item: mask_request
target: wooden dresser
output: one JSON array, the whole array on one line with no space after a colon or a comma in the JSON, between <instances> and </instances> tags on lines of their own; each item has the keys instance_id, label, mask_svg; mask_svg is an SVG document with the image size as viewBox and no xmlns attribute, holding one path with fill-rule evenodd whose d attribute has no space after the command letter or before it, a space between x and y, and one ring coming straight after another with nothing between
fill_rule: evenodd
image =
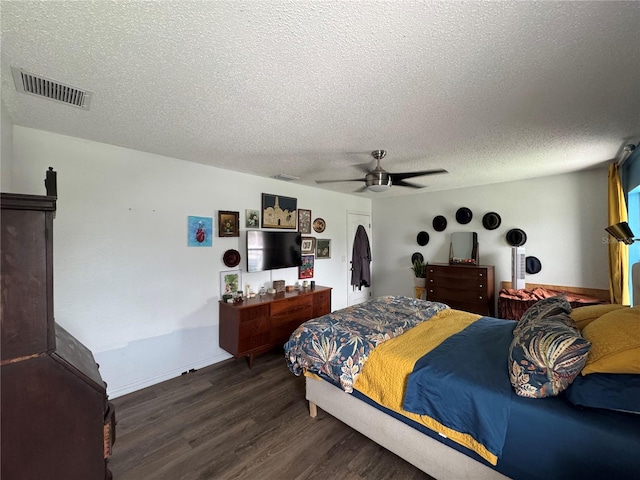
<instances>
[{"instance_id":1,"label":"wooden dresser","mask_svg":"<svg viewBox=\"0 0 640 480\"><path fill-rule=\"evenodd\" d=\"M272 295L257 296L238 303L227 303L220 301L219 306L219 343L222 348L237 358L247 356L251 368L254 355L265 352L277 346L282 346L298 326L305 321L324 315L331 312L331 288L327 287L317 286L313 289L309 289Z\"/></svg>"},{"instance_id":2,"label":"wooden dresser","mask_svg":"<svg viewBox=\"0 0 640 480\"><path fill-rule=\"evenodd\" d=\"M440 264L428 264L426 270L426 296L427 300L445 303L454 309L467 311L483 315L494 316L495 306L494 266L490 265L479 266Z\"/></svg>"},{"instance_id":3,"label":"wooden dresser","mask_svg":"<svg viewBox=\"0 0 640 480\"><path fill-rule=\"evenodd\" d=\"M106 389L91 351L53 320L53 221L56 205L56 196L1 194L1 270L0 279L2 302L0 313L1 345L0 381L1 393L1 445L2 457L0 476L3 480L61 479L70 480L111 479L107 464L115 438L115 417L113 405L107 401Z\"/></svg>"}]
</instances>

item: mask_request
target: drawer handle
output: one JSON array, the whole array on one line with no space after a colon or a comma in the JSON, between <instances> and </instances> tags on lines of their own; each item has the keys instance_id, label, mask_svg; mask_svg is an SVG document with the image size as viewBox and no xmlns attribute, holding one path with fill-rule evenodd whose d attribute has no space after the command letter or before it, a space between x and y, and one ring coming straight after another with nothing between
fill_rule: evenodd
<instances>
[{"instance_id":1,"label":"drawer handle","mask_svg":"<svg viewBox=\"0 0 640 480\"><path fill-rule=\"evenodd\" d=\"M479 299L481 300L484 298L481 296L479 296Z\"/></svg>"},{"instance_id":2,"label":"drawer handle","mask_svg":"<svg viewBox=\"0 0 640 480\"><path fill-rule=\"evenodd\" d=\"M433 279L430 279L429 282L432 283L433 283Z\"/></svg>"},{"instance_id":3,"label":"drawer handle","mask_svg":"<svg viewBox=\"0 0 640 480\"><path fill-rule=\"evenodd\" d=\"M481 277L484 275L481 273L479 273L479 276Z\"/></svg>"},{"instance_id":4,"label":"drawer handle","mask_svg":"<svg viewBox=\"0 0 640 480\"><path fill-rule=\"evenodd\" d=\"M431 289L429 291L430 293L434 293L432 292L435 290Z\"/></svg>"},{"instance_id":5,"label":"drawer handle","mask_svg":"<svg viewBox=\"0 0 640 480\"><path fill-rule=\"evenodd\" d=\"M484 286L481 284L479 284L479 288L482 288Z\"/></svg>"}]
</instances>

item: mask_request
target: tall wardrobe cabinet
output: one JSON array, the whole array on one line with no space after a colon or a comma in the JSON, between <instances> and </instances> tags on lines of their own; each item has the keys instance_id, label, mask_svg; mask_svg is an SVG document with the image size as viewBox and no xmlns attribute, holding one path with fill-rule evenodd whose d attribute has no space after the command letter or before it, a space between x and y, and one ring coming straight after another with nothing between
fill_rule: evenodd
<instances>
[{"instance_id":1,"label":"tall wardrobe cabinet","mask_svg":"<svg viewBox=\"0 0 640 480\"><path fill-rule=\"evenodd\" d=\"M0 476L4 480L60 479L71 480L100 480L112 478L107 463L115 437L115 414L112 404L107 401L106 387L90 350L54 321L53 302L53 222L56 206L56 197L2 193L1 198L1 262L0 269L1 304L0 311L1 343L0 385L1 389L0 437L2 458Z\"/></svg>"}]
</instances>

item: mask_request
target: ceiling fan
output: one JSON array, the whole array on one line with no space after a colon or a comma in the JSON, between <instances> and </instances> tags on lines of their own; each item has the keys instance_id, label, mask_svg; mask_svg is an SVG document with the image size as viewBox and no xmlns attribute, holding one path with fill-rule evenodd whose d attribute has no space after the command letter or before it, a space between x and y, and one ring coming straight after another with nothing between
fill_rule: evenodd
<instances>
[{"instance_id":1,"label":"ceiling fan","mask_svg":"<svg viewBox=\"0 0 640 480\"><path fill-rule=\"evenodd\" d=\"M421 176L445 173L449 173L443 169L438 169L399 173L389 173L380 166L380 160L386 156L386 150L374 150L371 154L373 158L377 161L376 167L370 171L363 166L359 166L365 174L365 178L333 180L316 180L317 184L340 182L364 181L366 185L356 192L362 192L367 190L375 192L380 192L388 190L393 185L414 188L423 188L425 186L405 181L407 179Z\"/></svg>"}]
</instances>

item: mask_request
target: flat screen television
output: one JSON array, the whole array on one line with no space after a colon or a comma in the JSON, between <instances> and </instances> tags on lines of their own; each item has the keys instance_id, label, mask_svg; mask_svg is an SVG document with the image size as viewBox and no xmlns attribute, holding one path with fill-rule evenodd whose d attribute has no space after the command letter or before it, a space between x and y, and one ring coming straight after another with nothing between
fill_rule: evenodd
<instances>
[{"instance_id":1,"label":"flat screen television","mask_svg":"<svg viewBox=\"0 0 640 480\"><path fill-rule=\"evenodd\" d=\"M301 265L301 235L297 232L265 231L258 230L249 230L247 233L247 272L254 272L291 267L296 267Z\"/></svg>"}]
</instances>

